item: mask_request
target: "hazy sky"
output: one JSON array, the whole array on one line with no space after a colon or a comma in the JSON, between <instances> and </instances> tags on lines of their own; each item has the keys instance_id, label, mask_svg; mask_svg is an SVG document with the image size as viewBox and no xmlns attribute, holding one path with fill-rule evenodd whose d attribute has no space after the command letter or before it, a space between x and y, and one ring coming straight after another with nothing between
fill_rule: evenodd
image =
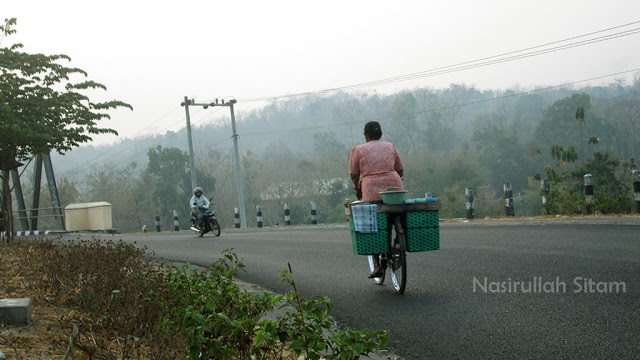
<instances>
[{"instance_id":1,"label":"hazy sky","mask_svg":"<svg viewBox=\"0 0 640 360\"><path fill-rule=\"evenodd\" d=\"M202 102L217 98L237 98L236 114L266 103L242 100L314 91L357 84L435 69L524 49L640 21L640 1L636 0L438 1L237 1L65 1L4 0L0 8L1 19L17 17L17 34L3 40L2 47L20 41L28 52L70 55L73 66L87 70L89 78L107 85L108 91L97 93L92 99L117 99L130 103L135 109L112 112L113 119L100 124L117 130L122 137L175 130L184 126L184 109L179 105L185 95ZM499 64L360 89L385 93L418 86L445 87L452 83L462 83L484 89L561 84L640 68L640 33L592 44ZM221 121L228 108L194 109L191 116L195 125ZM553 45L557 46L640 28L639 23ZM96 138L96 143L113 142L114 136ZM613 81L612 77L594 83L607 84Z\"/></svg>"}]
</instances>

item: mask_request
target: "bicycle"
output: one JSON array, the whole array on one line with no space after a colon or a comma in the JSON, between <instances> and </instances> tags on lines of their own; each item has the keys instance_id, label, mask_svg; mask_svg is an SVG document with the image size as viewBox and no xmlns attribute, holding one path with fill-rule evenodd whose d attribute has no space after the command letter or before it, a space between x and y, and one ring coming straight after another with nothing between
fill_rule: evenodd
<instances>
[{"instance_id":1,"label":"bicycle","mask_svg":"<svg viewBox=\"0 0 640 360\"><path fill-rule=\"evenodd\" d=\"M396 204L386 204L379 201L358 201L347 204L346 214L352 216L351 205L377 204L378 234L357 233L350 217L353 249L355 254L368 256L369 271L374 272L374 254L378 253L383 276L373 278L374 282L379 285L383 284L386 278L387 269L390 270L392 284L396 293L403 294L406 288L407 278L407 252L439 250L439 239L438 212L440 204L436 202L431 202Z\"/></svg>"}]
</instances>

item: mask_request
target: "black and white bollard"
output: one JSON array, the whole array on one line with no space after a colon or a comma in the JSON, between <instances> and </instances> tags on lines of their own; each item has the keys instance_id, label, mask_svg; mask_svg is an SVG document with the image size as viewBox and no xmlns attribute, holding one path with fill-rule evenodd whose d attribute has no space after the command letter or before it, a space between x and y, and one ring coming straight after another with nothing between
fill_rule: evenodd
<instances>
[{"instance_id":1,"label":"black and white bollard","mask_svg":"<svg viewBox=\"0 0 640 360\"><path fill-rule=\"evenodd\" d=\"M633 185L635 196L636 209L639 214L640 212L640 171L638 170L632 170Z\"/></svg>"},{"instance_id":2,"label":"black and white bollard","mask_svg":"<svg viewBox=\"0 0 640 360\"><path fill-rule=\"evenodd\" d=\"M315 201L311 201L311 223L314 224L318 224L317 217L317 204Z\"/></svg>"},{"instance_id":3,"label":"black and white bollard","mask_svg":"<svg viewBox=\"0 0 640 360\"><path fill-rule=\"evenodd\" d=\"M541 188L540 192L542 200L543 210L545 215L549 215L550 214L549 210L548 201L548 196L550 191L550 187L549 182L546 178L541 180L540 188Z\"/></svg>"},{"instance_id":4,"label":"black and white bollard","mask_svg":"<svg viewBox=\"0 0 640 360\"><path fill-rule=\"evenodd\" d=\"M594 202L594 195L593 178L592 174L585 174L584 177L584 189L586 204L586 212L589 214L592 210L592 206Z\"/></svg>"},{"instance_id":5,"label":"black and white bollard","mask_svg":"<svg viewBox=\"0 0 640 360\"><path fill-rule=\"evenodd\" d=\"M348 223L350 222L351 212L350 208L347 205L347 201L348 203L349 199L345 199L345 222Z\"/></svg>"},{"instance_id":6,"label":"black and white bollard","mask_svg":"<svg viewBox=\"0 0 640 360\"><path fill-rule=\"evenodd\" d=\"M260 205L256 205L257 221L257 226L258 228L262 228L263 226L263 222L262 211Z\"/></svg>"},{"instance_id":7,"label":"black and white bollard","mask_svg":"<svg viewBox=\"0 0 640 360\"><path fill-rule=\"evenodd\" d=\"M160 218L160 216L156 215L155 217L155 221L156 231L159 232L161 231Z\"/></svg>"},{"instance_id":8,"label":"black and white bollard","mask_svg":"<svg viewBox=\"0 0 640 360\"><path fill-rule=\"evenodd\" d=\"M505 183L503 187L504 189L505 211L506 216L515 216L514 206L513 199L513 195L512 188L510 183Z\"/></svg>"},{"instance_id":9,"label":"black and white bollard","mask_svg":"<svg viewBox=\"0 0 640 360\"><path fill-rule=\"evenodd\" d=\"M174 231L178 231L180 230L179 221L178 212L179 211L175 210L173 212L174 227Z\"/></svg>"},{"instance_id":10,"label":"black and white bollard","mask_svg":"<svg viewBox=\"0 0 640 360\"><path fill-rule=\"evenodd\" d=\"M466 218L470 220L474 218L473 189L469 187L465 188L466 202Z\"/></svg>"},{"instance_id":11,"label":"black and white bollard","mask_svg":"<svg viewBox=\"0 0 640 360\"><path fill-rule=\"evenodd\" d=\"M240 228L240 219L239 210L236 206L236 208L234 208L234 218L235 228Z\"/></svg>"},{"instance_id":12,"label":"black and white bollard","mask_svg":"<svg viewBox=\"0 0 640 360\"><path fill-rule=\"evenodd\" d=\"M289 206L288 202L285 202L284 206L285 220L285 225L291 225L290 212Z\"/></svg>"}]
</instances>

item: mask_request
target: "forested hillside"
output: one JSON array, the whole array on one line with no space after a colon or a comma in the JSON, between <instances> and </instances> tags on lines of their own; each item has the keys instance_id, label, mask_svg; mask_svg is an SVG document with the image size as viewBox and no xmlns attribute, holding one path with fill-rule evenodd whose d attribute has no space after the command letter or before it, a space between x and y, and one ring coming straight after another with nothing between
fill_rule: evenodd
<instances>
[{"instance_id":1,"label":"forested hillside","mask_svg":"<svg viewBox=\"0 0 640 360\"><path fill-rule=\"evenodd\" d=\"M503 183L512 183L517 215L535 215L543 212L540 196L540 179L551 180L551 211L555 213L576 213L584 211L581 189L584 171L592 172L597 185L595 211L625 213L633 210L631 171L640 151L640 78L638 74L633 84L618 80L602 87L481 90L471 86L453 84L445 89L419 88L391 94L341 92L328 95L315 95L279 100L247 113L236 113L248 224L255 227L255 205L262 206L265 226L283 222L283 204L290 203L293 223L309 222L310 201L317 201L320 222L344 222L343 202L356 197L348 180L348 158L351 147L364 142L363 127L367 121L376 120L383 125L383 139L396 144L405 164L405 184L410 197L424 196L427 191L442 199L442 217L463 217L465 212L464 187L474 187L476 217L501 216L504 212L501 202ZM63 206L73 202L106 201L113 204L114 226L122 231L137 231L144 223L151 227L154 215L161 215L165 228L170 228L172 210L178 210L184 227L187 223L187 202L192 190L189 179L186 131L158 136L127 139L116 145L78 148L63 157L53 156ZM235 168L230 125L224 126L194 126L193 134L199 183L213 199L223 226L233 226L233 208L237 206Z\"/></svg>"}]
</instances>

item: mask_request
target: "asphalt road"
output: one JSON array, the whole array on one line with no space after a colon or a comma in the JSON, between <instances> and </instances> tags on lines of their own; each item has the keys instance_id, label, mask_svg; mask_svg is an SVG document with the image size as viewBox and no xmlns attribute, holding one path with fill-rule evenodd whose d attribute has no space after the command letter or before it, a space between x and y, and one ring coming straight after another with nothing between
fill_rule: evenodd
<instances>
[{"instance_id":1,"label":"asphalt road","mask_svg":"<svg viewBox=\"0 0 640 360\"><path fill-rule=\"evenodd\" d=\"M334 303L334 315L338 321L354 328L388 329L392 351L405 359L493 359L497 358L596 359L640 359L640 225L619 225L607 220L590 225L594 222L554 224L523 222L445 225L441 227L441 250L408 254L408 284L404 295L395 294L388 278L382 287L367 279L368 269L366 257L352 254L348 227L340 226L324 226L253 230L224 229L221 237L216 238L209 234L201 239L189 232L114 236L146 246L158 257L205 266L213 262L224 249L232 248L243 259L248 271L241 279L278 292L287 292L290 288L278 282L280 273L290 262L303 296L318 294L327 295Z\"/></svg>"}]
</instances>

